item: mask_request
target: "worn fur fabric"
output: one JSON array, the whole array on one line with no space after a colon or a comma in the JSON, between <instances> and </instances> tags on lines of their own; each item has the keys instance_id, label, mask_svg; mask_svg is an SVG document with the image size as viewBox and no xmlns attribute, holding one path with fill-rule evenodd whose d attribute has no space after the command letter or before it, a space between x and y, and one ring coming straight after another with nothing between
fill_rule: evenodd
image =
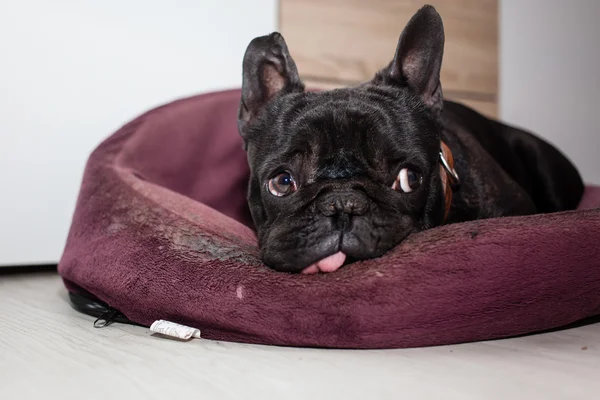
<instances>
[{"instance_id":1,"label":"worn fur fabric","mask_svg":"<svg viewBox=\"0 0 600 400\"><path fill-rule=\"evenodd\" d=\"M448 225L416 234L382 258L349 265L335 273L315 275L286 274L274 271L261 264L245 198L248 169L236 125L236 111L241 92L235 90L190 97L153 110L130 122L100 145L89 159L67 244L58 269L69 290L94 296L124 313L128 318L145 326L160 318L200 328L204 338L264 344L348 348L388 348L438 345L505 337L554 328L600 313L600 188L588 188L580 210L555 214L495 219Z\"/></svg>"}]
</instances>

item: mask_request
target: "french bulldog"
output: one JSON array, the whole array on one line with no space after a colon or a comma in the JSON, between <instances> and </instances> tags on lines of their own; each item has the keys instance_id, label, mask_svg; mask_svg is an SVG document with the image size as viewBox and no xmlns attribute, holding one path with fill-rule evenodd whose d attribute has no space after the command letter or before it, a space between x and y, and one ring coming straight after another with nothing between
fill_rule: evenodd
<instances>
[{"instance_id":1,"label":"french bulldog","mask_svg":"<svg viewBox=\"0 0 600 400\"><path fill-rule=\"evenodd\" d=\"M485 117L463 105L443 99L440 75L445 40L442 19L433 6L424 6L411 19L401 34L393 60L369 81L353 87L319 92L307 92L281 33L277 32L251 40L244 56L242 93L238 117L239 131L243 139L250 168L248 199L264 263L277 271L310 273L331 272L353 261L379 257L400 243L410 234L446 224L478 219L555 212L577 208L584 189L582 179L574 165L556 148L532 134Z\"/></svg>"}]
</instances>

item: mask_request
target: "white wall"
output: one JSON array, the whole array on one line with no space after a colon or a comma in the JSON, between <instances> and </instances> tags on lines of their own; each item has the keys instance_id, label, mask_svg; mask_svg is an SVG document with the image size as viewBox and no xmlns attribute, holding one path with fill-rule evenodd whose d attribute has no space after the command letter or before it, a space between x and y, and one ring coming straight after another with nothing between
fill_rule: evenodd
<instances>
[{"instance_id":1,"label":"white wall","mask_svg":"<svg viewBox=\"0 0 600 400\"><path fill-rule=\"evenodd\" d=\"M173 0L169 1L149 0L17 0L0 2L0 264L52 263L58 261L61 254L73 211L85 162L89 154L98 143L122 124L149 108L176 98L200 92L239 86L241 82L241 60L246 46L253 37L271 32L276 28L276 0Z\"/></svg>"},{"instance_id":2,"label":"white wall","mask_svg":"<svg viewBox=\"0 0 600 400\"><path fill-rule=\"evenodd\" d=\"M529 129L555 144L567 154L579 168L586 181L600 184L600 0L500 0L500 116L506 121Z\"/></svg>"},{"instance_id":3,"label":"white wall","mask_svg":"<svg viewBox=\"0 0 600 400\"><path fill-rule=\"evenodd\" d=\"M122 124L148 108L172 99L204 91L239 86L241 82L241 58L249 39L276 29L276 0L102 0L17 0L0 2L0 265L56 262L61 254L87 156L98 143ZM574 160L588 181L600 183L600 25L600 0L501 0L500 113L506 121L532 130L559 146Z\"/></svg>"}]
</instances>

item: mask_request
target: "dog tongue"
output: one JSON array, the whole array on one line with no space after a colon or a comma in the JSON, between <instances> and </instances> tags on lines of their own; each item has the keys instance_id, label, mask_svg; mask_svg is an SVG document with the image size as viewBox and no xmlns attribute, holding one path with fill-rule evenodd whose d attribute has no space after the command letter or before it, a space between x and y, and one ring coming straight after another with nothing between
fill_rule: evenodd
<instances>
[{"instance_id":1,"label":"dog tongue","mask_svg":"<svg viewBox=\"0 0 600 400\"><path fill-rule=\"evenodd\" d=\"M338 252L319 261L313 264L306 268L301 272L304 274L315 274L319 272L331 272L335 271L341 267L346 259L346 255L342 252Z\"/></svg>"}]
</instances>

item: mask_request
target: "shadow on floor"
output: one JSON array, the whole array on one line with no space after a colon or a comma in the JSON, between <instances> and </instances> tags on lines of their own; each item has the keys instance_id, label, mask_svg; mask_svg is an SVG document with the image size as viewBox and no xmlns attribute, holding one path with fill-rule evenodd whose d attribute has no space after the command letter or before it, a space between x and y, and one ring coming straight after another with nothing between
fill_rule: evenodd
<instances>
[{"instance_id":1,"label":"shadow on floor","mask_svg":"<svg viewBox=\"0 0 600 400\"><path fill-rule=\"evenodd\" d=\"M25 274L45 272L57 272L57 264L41 264L39 265L13 266L0 267L0 276L5 275Z\"/></svg>"}]
</instances>

